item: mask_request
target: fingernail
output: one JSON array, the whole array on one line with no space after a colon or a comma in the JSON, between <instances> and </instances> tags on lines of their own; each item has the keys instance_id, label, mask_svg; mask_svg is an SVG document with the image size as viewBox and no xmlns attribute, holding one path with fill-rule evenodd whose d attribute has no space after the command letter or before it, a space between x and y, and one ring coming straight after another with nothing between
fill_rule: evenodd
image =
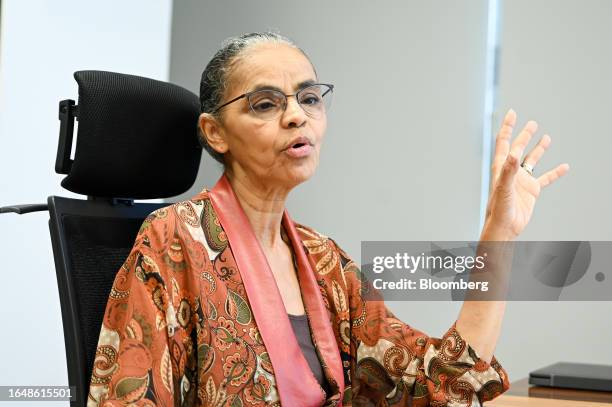
<instances>
[{"instance_id":1,"label":"fingernail","mask_svg":"<svg viewBox=\"0 0 612 407\"><path fill-rule=\"evenodd\" d=\"M534 130L534 131L538 128L538 124L537 122L533 120L529 120L527 124L526 123L526 127L529 126L529 128Z\"/></svg>"}]
</instances>

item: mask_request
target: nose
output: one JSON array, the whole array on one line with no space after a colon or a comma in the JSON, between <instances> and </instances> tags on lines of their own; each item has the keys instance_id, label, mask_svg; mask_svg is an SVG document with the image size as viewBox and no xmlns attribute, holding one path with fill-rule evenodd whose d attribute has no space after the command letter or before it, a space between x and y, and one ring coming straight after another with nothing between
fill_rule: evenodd
<instances>
[{"instance_id":1,"label":"nose","mask_svg":"<svg viewBox=\"0 0 612 407\"><path fill-rule=\"evenodd\" d=\"M287 98L287 106L281 118L281 124L285 127L289 128L294 127L300 127L306 123L307 117L306 113L297 101L296 97L292 96Z\"/></svg>"}]
</instances>

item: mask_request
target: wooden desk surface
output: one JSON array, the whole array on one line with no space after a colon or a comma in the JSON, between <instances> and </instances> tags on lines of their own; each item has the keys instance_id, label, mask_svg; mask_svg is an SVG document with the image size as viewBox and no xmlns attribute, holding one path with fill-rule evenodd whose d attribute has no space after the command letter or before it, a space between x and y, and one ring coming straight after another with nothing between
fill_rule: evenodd
<instances>
[{"instance_id":1,"label":"wooden desk surface","mask_svg":"<svg viewBox=\"0 0 612 407\"><path fill-rule=\"evenodd\" d=\"M485 407L593 407L612 406L612 392L591 391L546 387L529 385L527 377L516 382L512 382L509 390L494 400L484 404Z\"/></svg>"}]
</instances>

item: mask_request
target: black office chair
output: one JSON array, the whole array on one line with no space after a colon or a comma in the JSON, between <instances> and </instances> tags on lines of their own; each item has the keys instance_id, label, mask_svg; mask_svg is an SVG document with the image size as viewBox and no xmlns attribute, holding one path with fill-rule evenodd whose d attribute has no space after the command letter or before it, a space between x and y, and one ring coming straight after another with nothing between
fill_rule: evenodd
<instances>
[{"instance_id":1,"label":"black office chair","mask_svg":"<svg viewBox=\"0 0 612 407\"><path fill-rule=\"evenodd\" d=\"M67 175L60 184L67 190L88 196L86 200L49 196L47 204L17 205L0 208L0 213L14 212L20 214L49 209L49 223L59 291L67 360L69 386L76 387L76 401L71 402L72 407L86 405L90 378L105 307L115 275L129 254L142 221L152 211L170 203L135 203L134 199L152 199L173 197L188 190L195 181L202 153L196 131L199 103L196 95L176 85L136 76L100 71L78 71L74 75L79 87L78 106L71 100L61 100L59 110L60 132L55 171ZM74 159L70 159L75 118L79 121Z\"/></svg>"}]
</instances>

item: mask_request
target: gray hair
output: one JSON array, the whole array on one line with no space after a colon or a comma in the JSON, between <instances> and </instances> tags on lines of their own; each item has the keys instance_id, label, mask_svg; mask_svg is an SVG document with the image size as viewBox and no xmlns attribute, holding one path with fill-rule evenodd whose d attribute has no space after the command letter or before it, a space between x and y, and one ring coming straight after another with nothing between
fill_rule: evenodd
<instances>
[{"instance_id":1,"label":"gray hair","mask_svg":"<svg viewBox=\"0 0 612 407\"><path fill-rule=\"evenodd\" d=\"M229 86L228 79L233 67L247 49L255 45L265 43L271 43L284 44L297 49L310 61L308 55L290 39L276 32L268 31L264 32L256 32L244 34L237 37L232 37L228 38L222 43L222 47L217 51L204 70L201 77L200 88L200 109L202 113L212 113L218 105L219 106L224 95ZM216 151L209 145L204 135L198 126L199 139L202 146L214 159L224 165L223 154ZM216 111L213 115L221 120L221 114Z\"/></svg>"}]
</instances>

